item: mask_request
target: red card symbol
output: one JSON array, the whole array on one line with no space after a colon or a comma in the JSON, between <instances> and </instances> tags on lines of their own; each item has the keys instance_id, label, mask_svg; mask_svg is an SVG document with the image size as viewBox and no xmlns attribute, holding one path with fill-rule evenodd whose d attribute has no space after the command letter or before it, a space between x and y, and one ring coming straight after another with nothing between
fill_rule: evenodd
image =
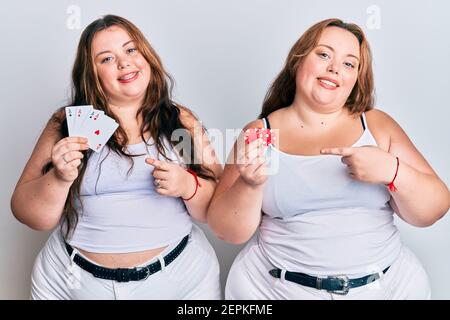
<instances>
[{"instance_id":1,"label":"red card symbol","mask_svg":"<svg viewBox=\"0 0 450 320\"><path fill-rule=\"evenodd\" d=\"M100 130L96 130L94 133L98 136L100 134Z\"/></svg>"}]
</instances>

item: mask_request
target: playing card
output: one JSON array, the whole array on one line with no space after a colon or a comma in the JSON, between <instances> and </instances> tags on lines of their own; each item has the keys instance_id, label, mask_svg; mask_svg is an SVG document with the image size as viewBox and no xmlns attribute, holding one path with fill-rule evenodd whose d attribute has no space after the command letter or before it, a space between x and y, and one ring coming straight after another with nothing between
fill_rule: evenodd
<instances>
[{"instance_id":1,"label":"playing card","mask_svg":"<svg viewBox=\"0 0 450 320\"><path fill-rule=\"evenodd\" d=\"M77 107L75 106L71 106L73 107L67 107L65 108L66 118L69 136L73 136L73 126L75 122L75 116Z\"/></svg>"},{"instance_id":2,"label":"playing card","mask_svg":"<svg viewBox=\"0 0 450 320\"><path fill-rule=\"evenodd\" d=\"M75 118L72 129L72 136L79 136L80 130L80 129L83 125L89 113L93 111L93 107L92 105L89 105L85 106L77 106L75 110Z\"/></svg>"},{"instance_id":3,"label":"playing card","mask_svg":"<svg viewBox=\"0 0 450 320\"><path fill-rule=\"evenodd\" d=\"M106 115L101 111L95 110L89 113L82 125L78 134L79 136L88 138L88 146L95 152L99 152L101 149L107 142L111 136L115 131L117 129L118 125L114 120Z\"/></svg>"},{"instance_id":4,"label":"playing card","mask_svg":"<svg viewBox=\"0 0 450 320\"><path fill-rule=\"evenodd\" d=\"M248 144L255 140L259 138L263 138L263 144L266 146L270 145L275 139L275 136L273 130L266 129L260 128L250 128L245 131L245 135L244 140L245 138L245 143Z\"/></svg>"},{"instance_id":5,"label":"playing card","mask_svg":"<svg viewBox=\"0 0 450 320\"><path fill-rule=\"evenodd\" d=\"M100 118L99 117L104 115L104 112L100 110L91 110L86 114L84 114L84 119L82 123L80 123L80 128L83 128L88 124L93 121L95 122L96 121Z\"/></svg>"}]
</instances>

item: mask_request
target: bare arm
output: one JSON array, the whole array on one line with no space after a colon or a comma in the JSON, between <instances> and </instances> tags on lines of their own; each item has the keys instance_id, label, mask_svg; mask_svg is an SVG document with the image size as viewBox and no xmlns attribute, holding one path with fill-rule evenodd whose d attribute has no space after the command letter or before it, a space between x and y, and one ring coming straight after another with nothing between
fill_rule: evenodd
<instances>
[{"instance_id":1,"label":"bare arm","mask_svg":"<svg viewBox=\"0 0 450 320\"><path fill-rule=\"evenodd\" d=\"M36 230L49 230L55 227L59 222L70 187L78 174L78 167L82 154L75 150L80 150L80 146L81 138L67 138L60 141L59 126L53 121L49 121L46 127L43 131L26 165L13 193L11 200L11 209L15 217L21 222ZM45 174L42 174L43 167L52 160L54 167ZM62 158L64 155L69 162L67 165Z\"/></svg>"},{"instance_id":2,"label":"bare arm","mask_svg":"<svg viewBox=\"0 0 450 320\"><path fill-rule=\"evenodd\" d=\"M375 116L377 124L381 121L384 125L385 130L389 133L389 145L388 152L393 156L399 157L400 163L397 177L395 182L398 192L391 192L391 197L390 203L395 212L405 221L415 226L422 227L431 225L439 219L449 210L450 204L450 194L448 188L433 170L402 129L389 115L377 110L372 110L376 112Z\"/></svg>"},{"instance_id":3,"label":"bare arm","mask_svg":"<svg viewBox=\"0 0 450 320\"><path fill-rule=\"evenodd\" d=\"M264 163L260 164L237 164L240 152L237 142L235 143L228 162L225 167L224 172L215 192L208 210L208 224L217 236L225 241L232 243L242 243L248 240L253 234L257 228L260 222L264 183L266 179ZM261 121L257 120L246 126L245 130L249 128L261 127ZM249 152L259 142L256 140L249 145ZM253 157L250 153L248 160L250 163ZM243 139L242 136L238 139Z\"/></svg>"},{"instance_id":4,"label":"bare arm","mask_svg":"<svg viewBox=\"0 0 450 320\"><path fill-rule=\"evenodd\" d=\"M180 118L185 126L190 129L190 133L194 140L196 148L195 152L196 152L203 165L211 170L218 181L223 171L222 166L215 153L214 149L201 125L192 113L186 108L181 108ZM184 202L191 216L201 222L205 223L207 210L216 186L216 181L208 180L198 177L199 183L199 187L195 196L191 199ZM191 174L187 173L187 178L189 181L190 187L187 194L188 195L182 198L189 198L195 192L195 182L194 178Z\"/></svg>"}]
</instances>

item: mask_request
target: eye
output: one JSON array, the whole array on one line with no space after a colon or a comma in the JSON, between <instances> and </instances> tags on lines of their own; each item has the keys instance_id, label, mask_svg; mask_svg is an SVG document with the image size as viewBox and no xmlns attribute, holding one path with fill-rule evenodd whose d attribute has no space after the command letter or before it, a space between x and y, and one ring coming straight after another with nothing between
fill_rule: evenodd
<instances>
[{"instance_id":1,"label":"eye","mask_svg":"<svg viewBox=\"0 0 450 320\"><path fill-rule=\"evenodd\" d=\"M318 54L321 58L326 59L330 58L329 54L325 52L319 52Z\"/></svg>"},{"instance_id":2,"label":"eye","mask_svg":"<svg viewBox=\"0 0 450 320\"><path fill-rule=\"evenodd\" d=\"M136 52L138 50L135 48L129 48L128 50L127 48L127 53L131 54L132 53Z\"/></svg>"},{"instance_id":3,"label":"eye","mask_svg":"<svg viewBox=\"0 0 450 320\"><path fill-rule=\"evenodd\" d=\"M348 62L345 62L344 65L349 68L355 68L355 67L352 63Z\"/></svg>"},{"instance_id":4,"label":"eye","mask_svg":"<svg viewBox=\"0 0 450 320\"><path fill-rule=\"evenodd\" d=\"M106 57L103 59L101 61L102 64L105 63L112 61L113 57L109 56L107 57Z\"/></svg>"}]
</instances>

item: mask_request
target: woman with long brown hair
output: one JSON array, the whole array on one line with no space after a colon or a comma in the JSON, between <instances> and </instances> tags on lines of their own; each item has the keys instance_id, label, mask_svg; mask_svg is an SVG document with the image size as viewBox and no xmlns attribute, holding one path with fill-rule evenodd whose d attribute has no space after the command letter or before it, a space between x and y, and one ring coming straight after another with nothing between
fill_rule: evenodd
<instances>
[{"instance_id":1,"label":"woman with long brown hair","mask_svg":"<svg viewBox=\"0 0 450 320\"><path fill-rule=\"evenodd\" d=\"M158 56L138 28L129 21L118 16L108 15L91 23L82 33L72 73L73 95L70 106L91 105L115 120L120 125L99 153L89 150L87 138L69 136L64 107L56 111L45 128L18 182L11 201L12 211L18 220L36 230L55 230L38 256L33 269L31 298L39 299L220 299L219 267L215 253L202 231L192 222L192 218L201 222L206 222L206 211L222 168L211 149L206 133L190 110L174 102L171 98L172 80L165 71ZM187 147L180 150L172 137L181 133L188 140Z\"/></svg>"},{"instance_id":2,"label":"woman with long brown hair","mask_svg":"<svg viewBox=\"0 0 450 320\"><path fill-rule=\"evenodd\" d=\"M208 210L208 223L219 237L231 243L242 243L250 239L258 228L259 232L248 243L235 260L228 277L225 293L227 299L423 299L431 297L427 275L415 255L402 244L393 220L394 213L410 224L423 227L433 224L448 211L450 203L449 191L398 124L384 112L373 108L374 84L369 46L362 30L356 24L349 24L337 19L327 19L310 27L294 45L289 53L284 67L267 93L259 119L248 124L245 129L256 128L274 129L277 134L268 148L259 138L248 144L236 143L232 156L235 161L226 165Z\"/></svg>"}]
</instances>

